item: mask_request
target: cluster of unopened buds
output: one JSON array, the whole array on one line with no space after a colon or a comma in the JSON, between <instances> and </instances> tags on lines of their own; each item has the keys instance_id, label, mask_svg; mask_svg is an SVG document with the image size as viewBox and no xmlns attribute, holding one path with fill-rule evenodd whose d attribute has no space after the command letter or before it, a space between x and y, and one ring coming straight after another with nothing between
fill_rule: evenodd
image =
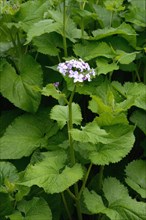
<instances>
[{"instance_id":1,"label":"cluster of unopened buds","mask_svg":"<svg viewBox=\"0 0 146 220\"><path fill-rule=\"evenodd\" d=\"M73 78L74 83L78 82L91 81L92 78L95 77L95 73L94 69L91 69L88 63L85 62L81 59L77 60L73 59L72 60L66 61L62 63L59 63L58 67L57 68L60 73L64 76L68 76L69 78Z\"/></svg>"}]
</instances>

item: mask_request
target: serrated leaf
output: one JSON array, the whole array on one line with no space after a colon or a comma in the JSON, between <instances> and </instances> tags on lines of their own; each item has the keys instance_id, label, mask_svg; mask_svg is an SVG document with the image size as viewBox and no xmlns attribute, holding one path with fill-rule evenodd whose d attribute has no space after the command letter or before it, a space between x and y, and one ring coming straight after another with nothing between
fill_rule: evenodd
<instances>
[{"instance_id":1,"label":"serrated leaf","mask_svg":"<svg viewBox=\"0 0 146 220\"><path fill-rule=\"evenodd\" d=\"M102 39L106 37L107 37L118 34L119 35L120 35L127 40L130 44L131 45L135 47L136 45L136 33L134 29L133 29L131 25L124 23L121 24L121 25L116 28L110 27L111 28L107 27L106 27L103 29L99 29L92 32L94 37L93 36L93 40L97 40Z\"/></svg>"},{"instance_id":2,"label":"serrated leaf","mask_svg":"<svg viewBox=\"0 0 146 220\"><path fill-rule=\"evenodd\" d=\"M55 106L51 109L50 118L57 121L58 124L60 128L64 128L63 127L69 120L69 113L68 106L65 106L57 105ZM80 107L78 104L72 103L72 123L78 125L81 123L82 117Z\"/></svg>"},{"instance_id":3,"label":"serrated leaf","mask_svg":"<svg viewBox=\"0 0 146 220\"><path fill-rule=\"evenodd\" d=\"M144 132L145 135L146 133L146 112L142 110L138 110L134 111L130 117L130 121L132 122Z\"/></svg>"},{"instance_id":4,"label":"serrated leaf","mask_svg":"<svg viewBox=\"0 0 146 220\"><path fill-rule=\"evenodd\" d=\"M113 58L115 56L115 52L113 50L107 43L103 42L99 43L100 42L87 42L85 45L81 44L75 44L74 49L74 53L78 56L82 58L83 60L87 61L94 58L99 57Z\"/></svg>"},{"instance_id":5,"label":"serrated leaf","mask_svg":"<svg viewBox=\"0 0 146 220\"><path fill-rule=\"evenodd\" d=\"M112 177L105 179L103 183L103 188L104 196L107 200L107 202L103 204L101 197L93 191L91 192L87 191L87 190L83 192L84 200L85 204L88 210L93 214L97 214L101 213L106 215L109 219L113 220L113 219L117 220L121 219L122 220L137 220L142 219L140 220L145 220L146 208L146 204L143 202L138 202L130 197L127 190L116 178L110 178Z\"/></svg>"},{"instance_id":6,"label":"serrated leaf","mask_svg":"<svg viewBox=\"0 0 146 220\"><path fill-rule=\"evenodd\" d=\"M25 2L21 4L21 8L20 9L15 16L16 21L20 22L19 23L19 25L26 33L29 30L30 26L36 23L42 19L43 19L44 15L44 14L48 8L49 3L48 1L40 0L36 0L38 1L33 1Z\"/></svg>"},{"instance_id":7,"label":"serrated leaf","mask_svg":"<svg viewBox=\"0 0 146 220\"><path fill-rule=\"evenodd\" d=\"M130 106L134 106L133 105L145 110L146 110L146 85L145 85L142 83L138 83L126 82L123 86L118 82L114 81L116 82L112 82L112 85L115 90L116 91L122 96L123 96L126 101L127 102L131 103L129 107L130 109ZM117 107L121 108L122 106L123 108L123 103L125 106L125 101L122 102L118 103L117 102Z\"/></svg>"},{"instance_id":8,"label":"serrated leaf","mask_svg":"<svg viewBox=\"0 0 146 220\"><path fill-rule=\"evenodd\" d=\"M0 185L5 184L5 180L9 181L10 182L15 182L18 178L18 172L16 168L13 164L9 162L1 161L0 164Z\"/></svg>"},{"instance_id":9,"label":"serrated leaf","mask_svg":"<svg viewBox=\"0 0 146 220\"><path fill-rule=\"evenodd\" d=\"M51 96L56 99L58 100L62 99L63 100L64 99L65 101L66 96L65 98L65 94L62 93L58 90L56 88L53 84L47 84L45 88L44 86L43 89L41 91L42 95L49 96L47 97Z\"/></svg>"},{"instance_id":10,"label":"serrated leaf","mask_svg":"<svg viewBox=\"0 0 146 220\"><path fill-rule=\"evenodd\" d=\"M59 53L59 49L57 48L56 37L51 36L53 35L48 34L44 34L38 37L34 37L33 42L33 46L34 44L37 48L37 51L43 54L54 56L57 56ZM57 41L58 43L58 38Z\"/></svg>"},{"instance_id":11,"label":"serrated leaf","mask_svg":"<svg viewBox=\"0 0 146 220\"><path fill-rule=\"evenodd\" d=\"M141 160L138 160L134 161L130 163L126 166L125 173L126 171L126 176L127 176L125 180L128 185L134 190L141 195L142 198L146 198L146 161Z\"/></svg>"},{"instance_id":12,"label":"serrated leaf","mask_svg":"<svg viewBox=\"0 0 146 220\"><path fill-rule=\"evenodd\" d=\"M109 63L109 60L103 58L99 58L96 60L97 70L98 75L102 74L106 74L115 71L113 70L118 70L119 68L119 66L117 64L117 63L112 62L114 63Z\"/></svg>"},{"instance_id":13,"label":"serrated leaf","mask_svg":"<svg viewBox=\"0 0 146 220\"><path fill-rule=\"evenodd\" d=\"M87 142L95 144L99 142L104 143L105 143L109 142L107 138L105 138L109 135L107 133L103 128L102 130L94 120L93 122L89 123L84 127L82 127L82 130L76 129L75 128L71 130L71 134L73 139L77 141L84 142L82 143L87 143Z\"/></svg>"},{"instance_id":14,"label":"serrated leaf","mask_svg":"<svg viewBox=\"0 0 146 220\"><path fill-rule=\"evenodd\" d=\"M27 186L38 185L38 186L43 188L47 193L52 193L50 194L62 192L75 183L80 179L83 177L83 170L80 164L76 164L72 167L65 166L65 164L67 157L66 153L63 151L56 151L52 152L44 153L45 157L41 162L37 163L34 165L29 165L25 173L23 178L19 184Z\"/></svg>"},{"instance_id":15,"label":"serrated leaf","mask_svg":"<svg viewBox=\"0 0 146 220\"><path fill-rule=\"evenodd\" d=\"M146 18L145 14L146 12L144 4L145 6L145 2L141 0L137 6L137 7L135 6L129 7L129 9L127 13L126 12L125 17L126 21L141 27L146 27ZM140 4L143 5L141 8L139 8ZM132 2L133 4L133 1Z\"/></svg>"},{"instance_id":16,"label":"serrated leaf","mask_svg":"<svg viewBox=\"0 0 146 220\"><path fill-rule=\"evenodd\" d=\"M29 156L33 151L39 147L43 147L47 145L47 138L48 138L54 135L58 130L57 126L48 118L46 121L46 115L42 115L41 117L28 115L27 114L20 117L16 118L12 124L7 128L5 133L3 137L1 137L0 154L0 159L17 159L25 156Z\"/></svg>"},{"instance_id":17,"label":"serrated leaf","mask_svg":"<svg viewBox=\"0 0 146 220\"><path fill-rule=\"evenodd\" d=\"M76 147L76 151L78 151L82 157L86 159L91 161L93 164L100 165L107 165L110 163L114 163L118 162L128 154L132 148L135 140L133 133L133 127L129 126L126 121L123 123L124 118L121 118L122 122L121 125L115 118L113 124L110 121L110 119L107 123L105 119L104 121L103 119L99 121L99 125L104 128L107 135L103 137L102 138L95 133L95 136L93 136L92 128L91 131L91 135L87 136L82 139L82 135L78 136L77 135L78 139L75 137L78 142L79 142ZM96 140L99 142L94 143L92 142ZM116 118L119 119L119 117ZM112 116L111 119L112 121ZM98 120L97 123L98 125Z\"/></svg>"},{"instance_id":18,"label":"serrated leaf","mask_svg":"<svg viewBox=\"0 0 146 220\"><path fill-rule=\"evenodd\" d=\"M6 98L16 106L26 111L31 112L36 112L40 103L41 96L40 93L35 91L33 87L37 86L41 87L42 83L42 71L40 66L31 56L27 55L20 60L20 75L17 74L15 70L8 62L4 60L1 62L1 66L2 70L0 73L1 88L0 88L2 95Z\"/></svg>"},{"instance_id":19,"label":"serrated leaf","mask_svg":"<svg viewBox=\"0 0 146 220\"><path fill-rule=\"evenodd\" d=\"M119 50L115 51L117 52L117 54L115 58L115 60L121 64L129 64L135 60L136 56L136 54L139 52L128 53L124 51Z\"/></svg>"},{"instance_id":20,"label":"serrated leaf","mask_svg":"<svg viewBox=\"0 0 146 220\"><path fill-rule=\"evenodd\" d=\"M28 201L24 200L21 201L17 206L18 210L25 215L24 216L23 218L29 220L34 220L32 219L38 220L42 219L43 220L52 220L52 214L50 209L46 201L42 198L40 198L34 197L33 199ZM13 219L14 218L14 214L12 214ZM10 218L11 220L11 215L9 216Z\"/></svg>"},{"instance_id":21,"label":"serrated leaf","mask_svg":"<svg viewBox=\"0 0 146 220\"><path fill-rule=\"evenodd\" d=\"M44 19L46 20L41 20L36 23L33 24L30 28L27 33L27 42L26 42L27 44L35 37L42 35L46 33L50 33L58 30L59 26L59 23L54 23L52 19Z\"/></svg>"}]
</instances>

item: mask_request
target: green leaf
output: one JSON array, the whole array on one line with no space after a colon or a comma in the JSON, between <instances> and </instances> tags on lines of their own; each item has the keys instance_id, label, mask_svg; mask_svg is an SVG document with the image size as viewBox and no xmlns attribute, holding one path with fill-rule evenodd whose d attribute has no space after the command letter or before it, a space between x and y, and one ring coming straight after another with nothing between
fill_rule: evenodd
<instances>
[{"instance_id":1,"label":"green leaf","mask_svg":"<svg viewBox=\"0 0 146 220\"><path fill-rule=\"evenodd\" d=\"M24 215L23 219L30 220L34 220L32 219L38 220L42 219L43 220L52 220L52 214L50 209L46 201L42 198L40 198L34 197L33 199L28 201L24 200L19 203L18 205L18 209L21 213L25 214ZM9 216L10 218L11 220L11 216ZM12 216L14 217L13 214Z\"/></svg>"},{"instance_id":2,"label":"green leaf","mask_svg":"<svg viewBox=\"0 0 146 220\"><path fill-rule=\"evenodd\" d=\"M106 215L111 220L115 219L120 220L118 219L125 220L137 220L142 219L140 220L145 220L145 216L146 204L143 202L138 202L130 197L127 190L116 178L110 178L112 177L105 179L103 183L103 188L104 196L107 200L104 204L100 196L94 192L95 191L90 192L86 189L83 194L84 198L84 202L88 210L93 214L97 214L101 213Z\"/></svg>"},{"instance_id":3,"label":"green leaf","mask_svg":"<svg viewBox=\"0 0 146 220\"><path fill-rule=\"evenodd\" d=\"M115 58L113 58L121 64L129 64L135 60L136 56L137 53L140 53L138 52L128 53L122 50L117 50L117 52L116 50L117 54Z\"/></svg>"},{"instance_id":4,"label":"green leaf","mask_svg":"<svg viewBox=\"0 0 146 220\"><path fill-rule=\"evenodd\" d=\"M97 40L101 39L114 35L120 35L125 39L134 47L136 46L136 33L134 29L133 29L131 25L124 23L121 24L121 25L116 28L110 27L106 27L103 29L99 29L92 32L94 37L90 39Z\"/></svg>"},{"instance_id":5,"label":"green leaf","mask_svg":"<svg viewBox=\"0 0 146 220\"><path fill-rule=\"evenodd\" d=\"M12 110L6 111L1 112L0 119L0 137L3 135L5 131L9 124L11 124L14 119L19 115L20 115L21 111L20 111L16 109Z\"/></svg>"},{"instance_id":6,"label":"green leaf","mask_svg":"<svg viewBox=\"0 0 146 220\"><path fill-rule=\"evenodd\" d=\"M126 178L125 180L128 185L139 194L140 194L142 198L146 198L146 171L145 173L146 169L146 161L140 160L135 160L137 161L133 161L127 165L125 170L126 174Z\"/></svg>"},{"instance_id":7,"label":"green leaf","mask_svg":"<svg viewBox=\"0 0 146 220\"><path fill-rule=\"evenodd\" d=\"M43 54L54 56L57 56L59 53L59 48L58 50L57 45L58 39L56 43L56 36L53 37L53 35L48 34L44 34L38 37L34 37L33 42L33 46L34 44L37 48L37 51Z\"/></svg>"},{"instance_id":8,"label":"green leaf","mask_svg":"<svg viewBox=\"0 0 146 220\"><path fill-rule=\"evenodd\" d=\"M40 93L36 92L34 89L35 85L41 87L42 83L42 71L39 64L30 56L28 55L23 57L20 61L20 75L17 74L15 70L9 63L4 60L2 60L1 65L0 78L1 84L1 88L0 88L2 95L6 98L16 106L26 111L31 112L36 112L40 103L40 99L41 97Z\"/></svg>"},{"instance_id":9,"label":"green leaf","mask_svg":"<svg viewBox=\"0 0 146 220\"><path fill-rule=\"evenodd\" d=\"M146 15L145 17L146 10L144 5L143 7L139 8L141 2L142 4L143 2L143 6L145 3L145 2L141 0L137 6L139 7L134 6L130 7L129 8L128 12L125 15L125 17L126 21L141 27L146 27Z\"/></svg>"},{"instance_id":10,"label":"green leaf","mask_svg":"<svg viewBox=\"0 0 146 220\"><path fill-rule=\"evenodd\" d=\"M56 99L59 100L65 100L66 96L65 98L65 94L62 93L58 90L57 90L55 86L51 83L52 84L47 84L45 88L44 86L43 89L41 91L42 95L49 96L47 97L51 96Z\"/></svg>"},{"instance_id":11,"label":"green leaf","mask_svg":"<svg viewBox=\"0 0 146 220\"><path fill-rule=\"evenodd\" d=\"M71 134L73 139L77 141L84 142L82 143L87 143L87 142L95 144L99 142L104 143L105 143L109 142L107 138L105 138L109 135L107 133L103 128L102 130L94 120L93 122L89 123L84 127L82 127L82 130L76 129L75 128L71 130Z\"/></svg>"},{"instance_id":12,"label":"green leaf","mask_svg":"<svg viewBox=\"0 0 146 220\"><path fill-rule=\"evenodd\" d=\"M1 191L1 187L0 189L0 202L1 200L0 205L0 217L7 215L12 213L13 208L11 199L10 198L9 194L6 193Z\"/></svg>"},{"instance_id":13,"label":"green leaf","mask_svg":"<svg viewBox=\"0 0 146 220\"><path fill-rule=\"evenodd\" d=\"M26 2L21 4L21 8L20 9L15 16L16 21L18 21L19 25L25 32L29 31L30 27L35 23L36 23L42 19L44 18L44 14L47 10L48 9L49 1L39 0L35 0L37 1L32 1Z\"/></svg>"},{"instance_id":14,"label":"green leaf","mask_svg":"<svg viewBox=\"0 0 146 220\"><path fill-rule=\"evenodd\" d=\"M121 5L123 5L123 1L125 0L105 0L104 3L105 6L107 10L114 11L118 12L124 10L125 8L126 7Z\"/></svg>"},{"instance_id":15,"label":"green leaf","mask_svg":"<svg viewBox=\"0 0 146 220\"><path fill-rule=\"evenodd\" d=\"M46 33L50 33L58 30L59 26L59 23L54 23L52 19L44 19L46 20L41 20L36 23L33 24L30 28L27 33L27 42L25 43L28 43L35 37L42 35Z\"/></svg>"},{"instance_id":16,"label":"green leaf","mask_svg":"<svg viewBox=\"0 0 146 220\"><path fill-rule=\"evenodd\" d=\"M145 110L146 110L146 101L145 103L146 97L146 85L145 85L142 83L136 83L128 82L123 85L123 86L118 82L114 81L116 82L112 82L112 85L116 92L117 92L122 96L123 96L126 101L130 103L131 101L131 106L133 106L133 105ZM125 101L118 103L117 106L118 107L120 108L123 107L123 103L125 106ZM130 106L129 107L130 109Z\"/></svg>"},{"instance_id":17,"label":"green leaf","mask_svg":"<svg viewBox=\"0 0 146 220\"><path fill-rule=\"evenodd\" d=\"M64 128L62 127L69 121L69 117L68 106L55 105L51 110L50 117L51 119L56 120L60 128ZM81 123L82 119L82 117L80 107L78 104L72 103L72 123L78 125Z\"/></svg>"},{"instance_id":18,"label":"green leaf","mask_svg":"<svg viewBox=\"0 0 146 220\"><path fill-rule=\"evenodd\" d=\"M35 115L36 116L27 115L27 114L20 117L16 118L12 124L7 128L5 133L3 137L1 137L0 154L0 159L17 159L25 156L29 156L33 151L39 147L43 147L47 146L47 139L55 134L58 130L57 125L47 118L47 115L43 115L43 113L44 112L39 113L42 114L41 116ZM49 116L49 112L47 111L47 112Z\"/></svg>"},{"instance_id":19,"label":"green leaf","mask_svg":"<svg viewBox=\"0 0 146 220\"><path fill-rule=\"evenodd\" d=\"M139 110L134 111L130 117L130 121L136 125L138 127L144 132L145 135L146 133L146 112L144 111L139 109Z\"/></svg>"},{"instance_id":20,"label":"green leaf","mask_svg":"<svg viewBox=\"0 0 146 220\"><path fill-rule=\"evenodd\" d=\"M21 179L19 184L22 185L29 186L36 185L43 188L47 193L52 193L50 194L62 192L68 188L79 180L83 177L83 170L80 164L76 164L72 167L65 166L65 163L67 159L67 154L63 151L53 151L55 152L51 152L45 153L43 154L45 158L41 162L37 163L34 165L29 165L25 173L23 178Z\"/></svg>"},{"instance_id":21,"label":"green leaf","mask_svg":"<svg viewBox=\"0 0 146 220\"><path fill-rule=\"evenodd\" d=\"M0 164L0 185L5 184L5 180L9 181L10 182L15 182L18 178L18 172L14 165L13 164L9 162L1 161Z\"/></svg>"},{"instance_id":22,"label":"green leaf","mask_svg":"<svg viewBox=\"0 0 146 220\"><path fill-rule=\"evenodd\" d=\"M24 220L24 218L21 213L22 212L16 211L14 212L12 213L14 214L8 215L6 216L9 217L10 220Z\"/></svg>"},{"instance_id":23,"label":"green leaf","mask_svg":"<svg viewBox=\"0 0 146 220\"><path fill-rule=\"evenodd\" d=\"M113 58L115 56L115 52L113 50L107 43L103 42L86 42L86 44L85 45L81 44L75 44L74 49L73 49L75 54L80 57L84 60L87 61L94 58L103 56L104 57L109 58Z\"/></svg>"},{"instance_id":24,"label":"green leaf","mask_svg":"<svg viewBox=\"0 0 146 220\"><path fill-rule=\"evenodd\" d=\"M98 133L94 131L91 130L91 135L87 136L88 134L82 140L82 135L78 136L78 140L75 135L76 140L80 142L76 148L76 151L79 151L82 157L86 159L91 161L93 164L100 165L107 165L110 163L114 163L118 162L128 154L132 148L135 140L133 133L133 127L130 126L125 124L117 124L115 119L115 124L112 125L112 122L109 122L109 121L105 123L105 118L103 122L99 122L101 125L105 130L101 129L107 134L104 138L98 137ZM99 141L95 143L92 142L95 140ZM93 137L93 132L94 132L94 136ZM103 125L105 124L106 126ZM97 123L98 124L98 120Z\"/></svg>"},{"instance_id":25,"label":"green leaf","mask_svg":"<svg viewBox=\"0 0 146 220\"><path fill-rule=\"evenodd\" d=\"M113 61L113 63L109 62L109 60L103 58L99 58L96 60L97 70L98 75L102 74L106 74L115 71L113 70L118 70L119 68L119 67L116 62L115 64Z\"/></svg>"}]
</instances>

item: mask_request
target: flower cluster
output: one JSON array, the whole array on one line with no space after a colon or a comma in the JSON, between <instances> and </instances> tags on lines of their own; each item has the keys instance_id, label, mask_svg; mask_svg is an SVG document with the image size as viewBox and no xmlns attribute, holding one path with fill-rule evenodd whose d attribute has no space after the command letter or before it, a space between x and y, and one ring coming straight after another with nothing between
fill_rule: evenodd
<instances>
[{"instance_id":1,"label":"flower cluster","mask_svg":"<svg viewBox=\"0 0 146 220\"><path fill-rule=\"evenodd\" d=\"M69 78L73 78L75 84L77 82L82 82L88 80L86 81L91 81L91 79L95 76L95 72L94 69L91 69L88 63L85 62L81 59L77 60L73 59L72 60L63 62L64 63L59 63L58 67L57 68L60 73L64 76L68 76Z\"/></svg>"}]
</instances>

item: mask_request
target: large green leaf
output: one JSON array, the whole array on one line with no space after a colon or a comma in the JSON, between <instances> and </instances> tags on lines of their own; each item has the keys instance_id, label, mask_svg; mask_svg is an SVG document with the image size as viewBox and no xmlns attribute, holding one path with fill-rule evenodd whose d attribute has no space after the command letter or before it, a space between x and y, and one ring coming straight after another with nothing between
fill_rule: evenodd
<instances>
[{"instance_id":1,"label":"large green leaf","mask_svg":"<svg viewBox=\"0 0 146 220\"><path fill-rule=\"evenodd\" d=\"M37 51L43 54L54 56L57 56L59 53L59 49L57 48L59 39L58 40L57 35L53 35L54 33L50 34L44 34L38 37L33 38L33 46L34 44L37 48Z\"/></svg>"},{"instance_id":2,"label":"large green leaf","mask_svg":"<svg viewBox=\"0 0 146 220\"><path fill-rule=\"evenodd\" d=\"M127 40L130 44L131 45L135 47L136 45L136 34L135 30L131 27L131 25L124 23L121 24L121 25L116 28L110 27L111 28L107 27L103 28L105 29L100 29L93 31L93 33L94 37L91 39L97 40L102 39L106 37L108 37L114 35L118 35L116 34L120 35Z\"/></svg>"},{"instance_id":3,"label":"large green leaf","mask_svg":"<svg viewBox=\"0 0 146 220\"><path fill-rule=\"evenodd\" d=\"M117 70L119 69L119 65L118 67L117 63L113 62L112 64L109 60L102 58L98 58L96 62L97 66L97 71L98 75L102 74L106 74L115 71L113 70Z\"/></svg>"},{"instance_id":4,"label":"large green leaf","mask_svg":"<svg viewBox=\"0 0 146 220\"><path fill-rule=\"evenodd\" d=\"M131 116L130 119L131 123L132 122L143 131L146 136L146 111L141 110L141 109L134 111Z\"/></svg>"},{"instance_id":5,"label":"large green leaf","mask_svg":"<svg viewBox=\"0 0 146 220\"><path fill-rule=\"evenodd\" d=\"M61 129L69 120L69 115L68 106L65 106L57 105L55 106L51 109L50 118L57 121L58 124ZM78 104L72 103L72 123L78 125L79 125L82 119L82 117L80 107Z\"/></svg>"},{"instance_id":6,"label":"large green leaf","mask_svg":"<svg viewBox=\"0 0 146 220\"><path fill-rule=\"evenodd\" d=\"M9 219L12 220L35 220L52 220L52 214L50 209L46 201L42 198L40 198L34 197L33 199L28 201L24 200L22 200L19 204L18 202L17 208L19 211L19 212L17 211L7 217L11 218ZM23 212L23 216L22 214Z\"/></svg>"},{"instance_id":7,"label":"large green leaf","mask_svg":"<svg viewBox=\"0 0 146 220\"><path fill-rule=\"evenodd\" d=\"M115 52L113 50L107 43L103 42L87 42L85 45L81 44L75 44L74 49L74 53L78 56L82 58L82 59L87 61L94 58L102 56L103 57L109 58L113 58L115 56Z\"/></svg>"},{"instance_id":8,"label":"large green leaf","mask_svg":"<svg viewBox=\"0 0 146 220\"><path fill-rule=\"evenodd\" d=\"M41 147L47 146L47 139L52 136L57 132L58 128L57 129L57 124L54 124L50 119L49 121L49 116L47 119L47 115L43 115L43 112L41 113L42 115L38 116L24 115L15 119L13 123L7 128L5 133L3 137L1 137L0 154L0 159L17 159L25 156L29 156L36 148Z\"/></svg>"},{"instance_id":9,"label":"large green leaf","mask_svg":"<svg viewBox=\"0 0 146 220\"><path fill-rule=\"evenodd\" d=\"M114 220L140 220L145 220L146 208L146 204L143 202L138 202L130 197L126 188L115 178L107 178L106 180L105 178L103 185L103 189L104 195L107 200L107 202L103 203L102 198L97 194L94 191L90 192L86 189L83 194L84 196L84 202L88 210L93 214L97 214L101 213L106 215L109 219Z\"/></svg>"},{"instance_id":10,"label":"large green leaf","mask_svg":"<svg viewBox=\"0 0 146 220\"><path fill-rule=\"evenodd\" d=\"M138 160L134 161L130 163L126 166L125 173L126 171L126 176L127 176L125 180L128 185L138 193L140 194L142 198L146 198L146 161L141 160Z\"/></svg>"},{"instance_id":11,"label":"large green leaf","mask_svg":"<svg viewBox=\"0 0 146 220\"><path fill-rule=\"evenodd\" d=\"M118 92L125 100L122 102L117 103L117 107L121 108L124 104L125 106L125 101L127 102L131 102L131 106L133 106L133 105L145 110L146 110L146 85L145 85L142 83L138 83L126 82L123 86L118 82L114 81L116 82L112 82L112 85L116 92Z\"/></svg>"},{"instance_id":12,"label":"large green leaf","mask_svg":"<svg viewBox=\"0 0 146 220\"><path fill-rule=\"evenodd\" d=\"M36 23L33 24L30 28L27 33L27 42L25 43L28 43L35 37L42 35L46 33L50 33L58 30L59 26L59 23L54 23L52 19L44 19L46 20L41 20Z\"/></svg>"},{"instance_id":13,"label":"large green leaf","mask_svg":"<svg viewBox=\"0 0 146 220\"><path fill-rule=\"evenodd\" d=\"M95 129L95 127L93 132L91 128L91 132L85 133L84 139L83 140L82 135L76 136L79 138L76 138L75 134L73 134L73 138L79 142L76 147L75 149L79 152L82 157L86 159L91 161L93 164L100 165L107 165L110 163L114 163L118 162L128 154L132 148L135 140L133 133L133 127L130 126L122 123L117 124L116 120L114 124L112 126L112 122L108 119L108 115L102 122L100 120L101 126L103 126L105 130L102 129L107 135L103 137L98 134ZM97 140L97 142L93 143L94 140ZM106 118L108 122L105 123ZM103 125L101 124L105 124L105 127ZM119 120L123 120L122 118ZM112 116L111 119L112 121Z\"/></svg>"},{"instance_id":14,"label":"large green leaf","mask_svg":"<svg viewBox=\"0 0 146 220\"><path fill-rule=\"evenodd\" d=\"M47 10L49 5L49 1L40 0L32 1L31 0L28 2L22 3L20 9L15 16L15 18L19 25L23 30L27 32L29 30L30 26L44 18L44 14Z\"/></svg>"},{"instance_id":15,"label":"large green leaf","mask_svg":"<svg viewBox=\"0 0 146 220\"><path fill-rule=\"evenodd\" d=\"M19 75L17 74L15 69L7 62L4 60L2 60L1 65L0 78L1 84L1 88L0 88L2 95L6 98L16 106L26 111L31 112L36 112L40 103L41 94L38 92L34 90L34 86L38 86L41 87L42 83L42 71L39 64L30 56L28 55L20 59L20 63L19 67L20 73Z\"/></svg>"},{"instance_id":16,"label":"large green leaf","mask_svg":"<svg viewBox=\"0 0 146 220\"><path fill-rule=\"evenodd\" d=\"M47 193L52 193L50 194L62 192L75 183L83 177L83 170L80 164L76 164L72 167L65 166L65 163L67 159L67 154L63 151L55 151L53 152L43 153L44 157L42 161L37 163L33 165L29 165L26 170L23 178L21 179L19 184L27 186L38 185L38 186L43 188Z\"/></svg>"},{"instance_id":17,"label":"large green leaf","mask_svg":"<svg viewBox=\"0 0 146 220\"><path fill-rule=\"evenodd\" d=\"M6 192L1 191L1 187L0 190L0 202L1 200L0 205L0 217L7 215L12 213L13 207L11 199L9 195L10 194L4 193Z\"/></svg>"},{"instance_id":18,"label":"large green leaf","mask_svg":"<svg viewBox=\"0 0 146 220\"><path fill-rule=\"evenodd\" d=\"M66 99L65 94L62 93L58 90L57 90L55 86L51 83L52 84L47 84L45 88L44 86L43 89L41 91L42 95L49 96L47 97L51 96L56 99L59 100L65 100Z\"/></svg>"},{"instance_id":19,"label":"large green leaf","mask_svg":"<svg viewBox=\"0 0 146 220\"><path fill-rule=\"evenodd\" d=\"M103 143L107 143L109 142L108 138L105 137L108 137L108 133L103 129L102 130L94 120L93 122L89 123L84 127L82 127L82 130L81 130L74 128L71 130L71 134L74 140L79 141L84 143L88 143L87 142L95 144L99 142Z\"/></svg>"}]
</instances>

